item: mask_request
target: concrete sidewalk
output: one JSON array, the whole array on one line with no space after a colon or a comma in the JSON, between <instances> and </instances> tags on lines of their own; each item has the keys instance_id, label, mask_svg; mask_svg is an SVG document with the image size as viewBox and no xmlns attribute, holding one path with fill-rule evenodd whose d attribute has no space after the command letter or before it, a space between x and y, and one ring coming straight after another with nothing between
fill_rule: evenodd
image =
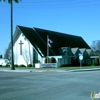
<instances>
[{"instance_id":1,"label":"concrete sidewalk","mask_svg":"<svg viewBox=\"0 0 100 100\"><path fill-rule=\"evenodd\" d=\"M95 71L100 70L100 68L96 68L86 69L80 69L70 70L66 70L54 69L56 70L50 69L43 69L45 70L41 69L43 70L39 69L41 70L37 69L26 69L22 68L24 69L18 68L14 69L16 70L11 70L11 68L5 68L1 67L0 70L0 71L9 72L76 72L89 71Z\"/></svg>"},{"instance_id":2,"label":"concrete sidewalk","mask_svg":"<svg viewBox=\"0 0 100 100\"><path fill-rule=\"evenodd\" d=\"M43 70L31 69L26 69L22 68L24 69L16 68L14 69L16 70L11 70L11 68L0 68L0 71L11 72L46 72Z\"/></svg>"},{"instance_id":3,"label":"concrete sidewalk","mask_svg":"<svg viewBox=\"0 0 100 100\"><path fill-rule=\"evenodd\" d=\"M0 68L0 71L9 72L69 72L66 70L59 70L55 69L57 70L49 69L41 69L43 70L39 69L25 69L15 68L15 70L11 70L11 68Z\"/></svg>"},{"instance_id":4,"label":"concrete sidewalk","mask_svg":"<svg viewBox=\"0 0 100 100\"><path fill-rule=\"evenodd\" d=\"M84 69L81 69L69 70L69 72L76 72L89 71L95 71L100 70L100 68L94 68L86 69L88 68Z\"/></svg>"}]
</instances>

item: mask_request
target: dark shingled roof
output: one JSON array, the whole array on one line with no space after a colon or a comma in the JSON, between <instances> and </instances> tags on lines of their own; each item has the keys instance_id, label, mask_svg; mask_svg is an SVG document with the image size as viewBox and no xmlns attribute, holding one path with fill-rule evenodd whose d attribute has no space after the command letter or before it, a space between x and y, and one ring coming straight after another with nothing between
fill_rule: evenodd
<instances>
[{"instance_id":1,"label":"dark shingled roof","mask_svg":"<svg viewBox=\"0 0 100 100\"><path fill-rule=\"evenodd\" d=\"M82 37L78 36L71 35L63 33L51 31L43 29L37 28L31 28L20 26L18 26L19 28L26 37L35 48L38 52L38 49L36 48L39 48L45 57L47 54L47 34L49 37L53 42L51 45L52 46L49 51L49 55L52 56L57 56L61 55L60 52L61 47L65 47L78 48L83 48L90 49L90 48L86 42L84 41Z\"/></svg>"}]
</instances>

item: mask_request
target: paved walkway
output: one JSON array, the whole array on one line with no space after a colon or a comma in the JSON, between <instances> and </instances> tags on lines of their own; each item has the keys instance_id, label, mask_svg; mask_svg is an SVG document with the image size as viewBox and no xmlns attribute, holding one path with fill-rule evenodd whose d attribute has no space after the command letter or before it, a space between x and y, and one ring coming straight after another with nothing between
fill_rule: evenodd
<instances>
[{"instance_id":1,"label":"paved walkway","mask_svg":"<svg viewBox=\"0 0 100 100\"><path fill-rule=\"evenodd\" d=\"M22 68L24 69L16 68L15 70L11 70L11 68L5 68L1 67L0 70L0 71L11 72L75 72L88 71L93 71L100 70L100 68L96 68L86 69L82 69L68 70L63 70L55 69L57 70L49 69L40 70L38 69L26 69Z\"/></svg>"}]
</instances>

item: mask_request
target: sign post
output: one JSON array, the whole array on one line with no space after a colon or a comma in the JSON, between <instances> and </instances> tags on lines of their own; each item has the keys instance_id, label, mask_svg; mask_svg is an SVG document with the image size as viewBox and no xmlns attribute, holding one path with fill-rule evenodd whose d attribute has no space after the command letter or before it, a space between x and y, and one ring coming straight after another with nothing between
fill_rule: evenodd
<instances>
[{"instance_id":1,"label":"sign post","mask_svg":"<svg viewBox=\"0 0 100 100\"><path fill-rule=\"evenodd\" d=\"M82 66L83 55L81 54L79 54L80 64L80 70Z\"/></svg>"}]
</instances>

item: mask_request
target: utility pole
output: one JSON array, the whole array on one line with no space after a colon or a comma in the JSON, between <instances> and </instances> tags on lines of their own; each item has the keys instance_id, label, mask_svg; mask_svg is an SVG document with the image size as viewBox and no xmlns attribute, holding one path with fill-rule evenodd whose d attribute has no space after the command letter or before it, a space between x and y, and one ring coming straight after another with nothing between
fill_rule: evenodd
<instances>
[{"instance_id":1,"label":"utility pole","mask_svg":"<svg viewBox=\"0 0 100 100\"><path fill-rule=\"evenodd\" d=\"M14 57L13 52L13 1L11 0L10 4L11 2L10 6L11 4L11 70L15 70L14 63L14 59L13 55Z\"/></svg>"},{"instance_id":2,"label":"utility pole","mask_svg":"<svg viewBox=\"0 0 100 100\"><path fill-rule=\"evenodd\" d=\"M48 42L50 42L48 40L49 36L47 34L47 64L48 62L49 50Z\"/></svg>"}]
</instances>

